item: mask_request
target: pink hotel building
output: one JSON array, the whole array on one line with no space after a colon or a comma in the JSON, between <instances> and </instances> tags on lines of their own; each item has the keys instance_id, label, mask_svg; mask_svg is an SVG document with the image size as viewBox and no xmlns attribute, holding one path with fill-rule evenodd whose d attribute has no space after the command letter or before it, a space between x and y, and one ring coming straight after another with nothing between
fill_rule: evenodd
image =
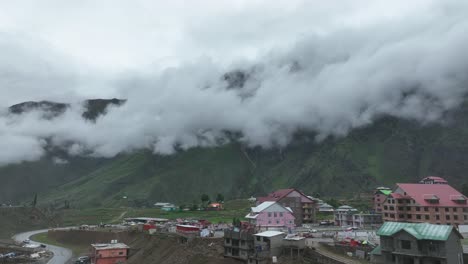
<instances>
[{"instance_id":1,"label":"pink hotel building","mask_svg":"<svg viewBox=\"0 0 468 264\"><path fill-rule=\"evenodd\" d=\"M468 206L466 197L448 184L445 180L437 177L429 177L424 179L419 184L397 184L396 190L389 194L382 205L382 215L384 221L407 222L415 223L424 222L435 224L451 225L458 226L456 225L468 224ZM437 183L428 180L438 179Z\"/></svg>"}]
</instances>

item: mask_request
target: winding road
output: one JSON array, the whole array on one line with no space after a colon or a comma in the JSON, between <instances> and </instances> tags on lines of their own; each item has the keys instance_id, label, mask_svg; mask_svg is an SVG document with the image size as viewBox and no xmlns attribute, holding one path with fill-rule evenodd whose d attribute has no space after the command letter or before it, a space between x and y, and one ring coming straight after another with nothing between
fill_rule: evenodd
<instances>
[{"instance_id":1,"label":"winding road","mask_svg":"<svg viewBox=\"0 0 468 264\"><path fill-rule=\"evenodd\" d=\"M51 251L54 254L47 264L64 264L71 259L72 255L72 251L69 249L52 245L46 244L44 245L47 245L47 250ZM12 237L16 242L20 243L25 240L30 238L32 236L41 233L47 232L49 230L47 229L43 229L41 230L31 231L18 234ZM40 242L32 241L32 242L36 243L41 244Z\"/></svg>"}]
</instances>

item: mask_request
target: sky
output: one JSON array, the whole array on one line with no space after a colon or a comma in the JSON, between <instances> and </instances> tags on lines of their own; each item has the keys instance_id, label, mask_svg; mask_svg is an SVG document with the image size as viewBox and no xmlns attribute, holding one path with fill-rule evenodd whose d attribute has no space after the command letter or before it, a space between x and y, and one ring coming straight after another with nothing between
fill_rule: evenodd
<instances>
[{"instance_id":1,"label":"sky","mask_svg":"<svg viewBox=\"0 0 468 264\"><path fill-rule=\"evenodd\" d=\"M49 143L64 148L71 155L85 155L111 157L119 153L145 148L161 154L172 154L176 144L186 149L196 146L212 146L228 142L223 131L239 132L244 143L250 146L281 147L288 145L297 129L316 132L318 141L329 136L343 136L353 129L367 125L382 115L390 115L422 122L438 122L445 111L458 107L466 93L468 56L464 51L468 38L468 3L461 1L416 0L412 1L356 0L325 1L291 0L186 1L100 0L67 1L55 0L0 1L0 93L0 148L11 150L0 154L0 165L40 159ZM6 113L7 106L31 100L50 100L72 104L63 116L45 120L38 111L16 116ZM94 123L81 119L82 101L91 98L114 98L129 99L125 105L111 109ZM226 72L243 71L249 77L243 86L233 88L222 78ZM58 164L67 164L61 157L57 157Z\"/></svg>"}]
</instances>

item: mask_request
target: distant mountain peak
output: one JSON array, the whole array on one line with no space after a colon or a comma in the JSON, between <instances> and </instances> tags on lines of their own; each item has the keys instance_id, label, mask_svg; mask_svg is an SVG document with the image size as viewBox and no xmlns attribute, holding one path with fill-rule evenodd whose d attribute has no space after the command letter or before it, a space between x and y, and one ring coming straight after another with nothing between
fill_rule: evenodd
<instances>
[{"instance_id":1,"label":"distant mountain peak","mask_svg":"<svg viewBox=\"0 0 468 264\"><path fill-rule=\"evenodd\" d=\"M44 100L42 101L28 101L13 105L9 107L9 112L13 114L18 114L18 115L32 111L42 111L44 118L50 119L62 115L70 106L70 104L58 102ZM82 114L83 118L90 120L94 120L100 115L105 114L107 107L111 105L116 106L120 106L127 101L124 99L111 98L113 99L91 99L83 101L83 103L85 110Z\"/></svg>"}]
</instances>

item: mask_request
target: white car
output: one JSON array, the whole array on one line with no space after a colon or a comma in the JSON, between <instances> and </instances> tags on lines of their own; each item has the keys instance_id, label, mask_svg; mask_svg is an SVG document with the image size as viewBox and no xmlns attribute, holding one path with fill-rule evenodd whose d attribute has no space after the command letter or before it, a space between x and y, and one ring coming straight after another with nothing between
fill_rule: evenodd
<instances>
[{"instance_id":1,"label":"white car","mask_svg":"<svg viewBox=\"0 0 468 264\"><path fill-rule=\"evenodd\" d=\"M24 244L28 244L32 241L29 239L27 239L23 241Z\"/></svg>"}]
</instances>

